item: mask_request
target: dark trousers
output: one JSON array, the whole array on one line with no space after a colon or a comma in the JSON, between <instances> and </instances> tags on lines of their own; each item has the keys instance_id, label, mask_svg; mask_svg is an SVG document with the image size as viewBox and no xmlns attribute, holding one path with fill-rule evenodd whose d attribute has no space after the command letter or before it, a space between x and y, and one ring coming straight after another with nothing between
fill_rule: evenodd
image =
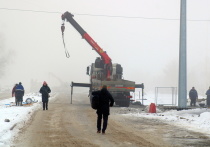
<instances>
[{"instance_id":1,"label":"dark trousers","mask_svg":"<svg viewBox=\"0 0 210 147\"><path fill-rule=\"evenodd\" d=\"M20 97L17 97L16 100L16 106L22 106L22 102L23 100L22 99L24 98Z\"/></svg>"},{"instance_id":2,"label":"dark trousers","mask_svg":"<svg viewBox=\"0 0 210 147\"><path fill-rule=\"evenodd\" d=\"M207 101L207 106L210 107L210 95L208 95L207 98L206 103Z\"/></svg>"},{"instance_id":3,"label":"dark trousers","mask_svg":"<svg viewBox=\"0 0 210 147\"><path fill-rule=\"evenodd\" d=\"M43 110L46 110L44 109L48 110L48 101L44 101L43 104Z\"/></svg>"},{"instance_id":4,"label":"dark trousers","mask_svg":"<svg viewBox=\"0 0 210 147\"><path fill-rule=\"evenodd\" d=\"M98 113L97 126L98 131L102 130L101 129L101 125L102 119L103 116L103 125L102 132L106 132L105 131L107 127L108 119L108 115L105 115L101 113Z\"/></svg>"},{"instance_id":5,"label":"dark trousers","mask_svg":"<svg viewBox=\"0 0 210 147\"><path fill-rule=\"evenodd\" d=\"M196 105L196 98L191 98L190 106L194 105L195 107Z\"/></svg>"}]
</instances>

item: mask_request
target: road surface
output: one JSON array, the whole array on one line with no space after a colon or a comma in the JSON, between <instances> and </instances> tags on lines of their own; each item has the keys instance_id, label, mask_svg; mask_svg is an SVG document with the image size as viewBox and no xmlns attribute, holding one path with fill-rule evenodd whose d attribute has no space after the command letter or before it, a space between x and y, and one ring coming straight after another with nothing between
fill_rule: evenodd
<instances>
[{"instance_id":1,"label":"road surface","mask_svg":"<svg viewBox=\"0 0 210 147\"><path fill-rule=\"evenodd\" d=\"M49 104L49 110L44 111L41 109L34 113L30 122L28 122L24 128L20 132L14 143L14 147L176 147L183 147L187 146L196 147L204 147L210 146L210 139L203 134L198 133L186 130L161 122L162 121L134 117L122 115L124 112L118 107L112 107L108 122L108 127L105 135L96 133L96 122L97 116L94 110L90 106L89 101L86 94L74 94L73 100L73 104L70 104L70 95L60 94L56 98L51 100Z\"/></svg>"}]
</instances>

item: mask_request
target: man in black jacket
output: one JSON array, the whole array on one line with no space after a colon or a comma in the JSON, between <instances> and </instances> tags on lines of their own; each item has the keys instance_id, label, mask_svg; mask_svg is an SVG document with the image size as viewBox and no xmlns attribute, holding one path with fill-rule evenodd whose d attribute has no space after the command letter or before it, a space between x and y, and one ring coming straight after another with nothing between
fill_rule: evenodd
<instances>
[{"instance_id":1,"label":"man in black jacket","mask_svg":"<svg viewBox=\"0 0 210 147\"><path fill-rule=\"evenodd\" d=\"M189 93L189 97L191 101L190 104L191 107L193 105L196 106L196 100L198 97L197 91L196 91L194 87L193 86Z\"/></svg>"},{"instance_id":2,"label":"man in black jacket","mask_svg":"<svg viewBox=\"0 0 210 147\"><path fill-rule=\"evenodd\" d=\"M99 100L99 107L96 112L98 116L97 121L97 133L101 133L101 125L102 119L103 117L103 121L102 134L105 134L105 131L107 127L108 117L108 116L110 113L110 108L108 107L112 107L114 103L114 100L112 96L107 89L107 87L108 86L104 85L101 90L99 96L100 97Z\"/></svg>"}]
</instances>

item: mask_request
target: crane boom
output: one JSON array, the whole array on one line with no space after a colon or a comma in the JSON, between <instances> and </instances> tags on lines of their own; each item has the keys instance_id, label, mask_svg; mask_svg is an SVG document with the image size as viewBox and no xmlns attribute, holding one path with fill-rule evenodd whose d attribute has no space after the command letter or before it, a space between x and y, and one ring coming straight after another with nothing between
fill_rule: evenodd
<instances>
[{"instance_id":1,"label":"crane boom","mask_svg":"<svg viewBox=\"0 0 210 147\"><path fill-rule=\"evenodd\" d=\"M110 80L111 73L112 69L112 64L111 59L105 51L103 51L103 50L90 36L74 19L73 18L74 15L70 14L72 13L66 12L62 15L62 19L63 21L67 20L81 35L92 47L101 57L103 62L104 62L104 68L106 71L106 79L109 80ZM62 31L64 31L63 29Z\"/></svg>"}]
</instances>

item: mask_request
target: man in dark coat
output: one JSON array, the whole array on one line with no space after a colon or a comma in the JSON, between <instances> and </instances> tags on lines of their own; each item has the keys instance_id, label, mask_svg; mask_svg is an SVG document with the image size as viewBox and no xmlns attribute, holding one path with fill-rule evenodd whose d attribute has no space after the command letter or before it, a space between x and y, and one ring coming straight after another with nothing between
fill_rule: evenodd
<instances>
[{"instance_id":1,"label":"man in dark coat","mask_svg":"<svg viewBox=\"0 0 210 147\"><path fill-rule=\"evenodd\" d=\"M42 94L43 109L44 111L45 109L48 110L48 102L49 94L51 91L51 90L45 81L43 82L43 86L41 87L39 92Z\"/></svg>"},{"instance_id":2,"label":"man in dark coat","mask_svg":"<svg viewBox=\"0 0 210 147\"><path fill-rule=\"evenodd\" d=\"M190 104L191 107L193 105L196 106L196 100L198 97L197 91L196 91L194 87L193 86L189 93L189 97L191 101Z\"/></svg>"},{"instance_id":3,"label":"man in dark coat","mask_svg":"<svg viewBox=\"0 0 210 147\"><path fill-rule=\"evenodd\" d=\"M24 87L23 87L21 82L18 82L20 83L16 86L15 91L15 96L17 100L17 104L18 106L22 106L23 98L24 94L25 90L24 92Z\"/></svg>"},{"instance_id":4,"label":"man in dark coat","mask_svg":"<svg viewBox=\"0 0 210 147\"><path fill-rule=\"evenodd\" d=\"M210 107L210 86L209 88L206 92L207 98L206 103L207 101L207 107Z\"/></svg>"},{"instance_id":5,"label":"man in dark coat","mask_svg":"<svg viewBox=\"0 0 210 147\"><path fill-rule=\"evenodd\" d=\"M107 127L108 117L108 116L110 113L110 108L108 107L112 107L114 103L114 100L112 96L107 89L107 87L108 86L104 85L101 90L99 96L100 97L99 100L99 107L96 112L98 116L97 121L97 133L101 133L101 125L102 119L103 117L103 121L102 134L105 134L105 131Z\"/></svg>"}]
</instances>

